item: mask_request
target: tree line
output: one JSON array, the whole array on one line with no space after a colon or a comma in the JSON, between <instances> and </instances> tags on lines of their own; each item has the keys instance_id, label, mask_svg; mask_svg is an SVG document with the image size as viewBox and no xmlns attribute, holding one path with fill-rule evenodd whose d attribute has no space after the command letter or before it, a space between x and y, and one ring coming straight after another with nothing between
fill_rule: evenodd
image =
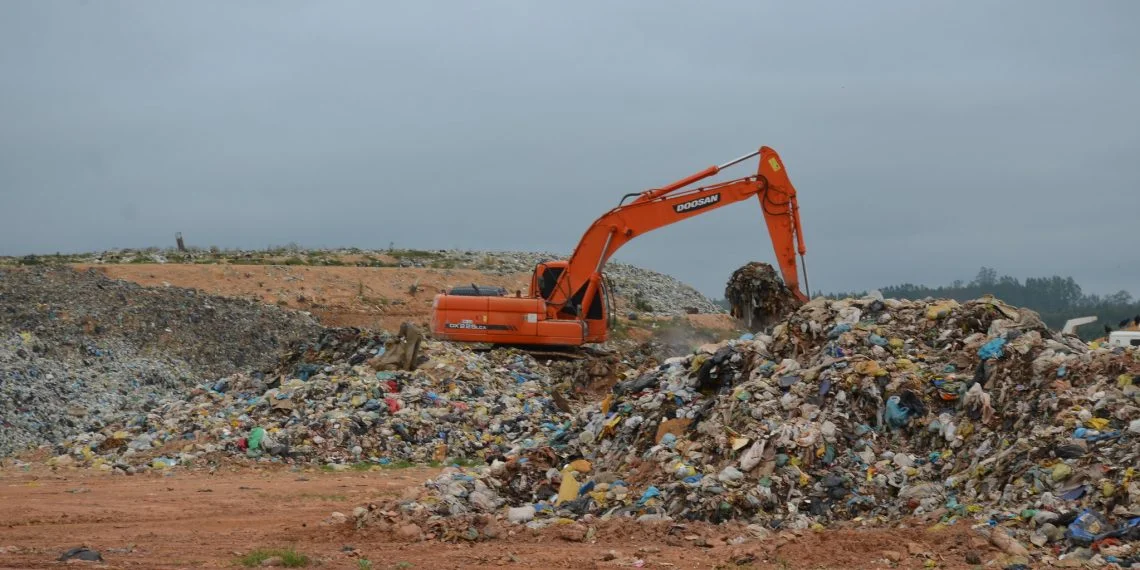
<instances>
[{"instance_id":1,"label":"tree line","mask_svg":"<svg viewBox=\"0 0 1140 570\"><path fill-rule=\"evenodd\" d=\"M1038 312L1045 323L1052 328L1060 329L1068 319L1086 316L1098 316L1098 322L1077 329L1083 339L1091 339L1105 335L1107 326L1114 330L1135 320L1140 321L1140 300L1135 300L1125 289L1109 295L1086 294L1072 277L1030 277L1023 281L1008 275L999 275L995 269L983 266L972 281L957 280L949 285L933 287L908 283L880 288L884 297L916 300L931 297L964 301L978 298L988 294L1013 305L1025 307ZM829 294L829 298L862 297L867 292Z\"/></svg>"}]
</instances>

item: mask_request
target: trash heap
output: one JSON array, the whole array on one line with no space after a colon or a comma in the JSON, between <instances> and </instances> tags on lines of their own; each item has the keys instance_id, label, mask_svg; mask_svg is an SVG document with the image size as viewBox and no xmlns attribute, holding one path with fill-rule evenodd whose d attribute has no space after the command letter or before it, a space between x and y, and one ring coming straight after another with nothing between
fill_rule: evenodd
<instances>
[{"instance_id":1,"label":"trash heap","mask_svg":"<svg viewBox=\"0 0 1140 570\"><path fill-rule=\"evenodd\" d=\"M734 271L726 286L725 299L730 303L732 316L743 321L746 328L754 332L767 329L784 319L793 312L802 304L784 283L770 264L758 262L752 262Z\"/></svg>"},{"instance_id":2,"label":"trash heap","mask_svg":"<svg viewBox=\"0 0 1140 570\"><path fill-rule=\"evenodd\" d=\"M242 300L222 298L178 288L150 288L111 279L96 271L78 271L65 267L0 269L0 458L41 444L53 444L79 433L101 429L125 412L147 410L172 397L178 397L195 384L250 367L273 366L279 351L291 342L317 333L321 327L308 315Z\"/></svg>"},{"instance_id":3,"label":"trash heap","mask_svg":"<svg viewBox=\"0 0 1140 570\"><path fill-rule=\"evenodd\" d=\"M483 355L449 343L422 341L412 370L393 369L387 356L400 350L404 338L353 329L329 329L315 341L297 346L271 372L234 375L199 386L182 398L168 400L150 410L100 430L86 433L64 443L56 462L83 462L101 469L134 472L147 466L158 468L238 457L275 461L325 463L341 467L363 462L377 465L455 461L479 461L517 448L564 444L571 417L560 410L553 381L546 367L520 351L496 350Z\"/></svg>"},{"instance_id":4,"label":"trash heap","mask_svg":"<svg viewBox=\"0 0 1140 570\"><path fill-rule=\"evenodd\" d=\"M834 521L856 520L878 525L913 516L938 524L967 519L986 522L995 543L1053 545L1056 553L1117 535L1116 540L1135 540L1140 519L1140 380L1140 355L1135 351L1091 350L1077 339L1051 333L1034 313L987 298L959 304L953 301L901 301L870 297L835 301L820 298L808 303L768 333L702 347L696 354L674 358L617 384L604 400L577 413L562 439L549 440L549 447L524 446L479 471L448 470L424 486L419 498L357 508L357 525L390 525L410 519L430 536L451 536L457 526L478 532L488 515L537 528L562 521L629 516L644 520L744 521L782 529L818 528ZM1138 554L1129 544L1116 559Z\"/></svg>"}]
</instances>

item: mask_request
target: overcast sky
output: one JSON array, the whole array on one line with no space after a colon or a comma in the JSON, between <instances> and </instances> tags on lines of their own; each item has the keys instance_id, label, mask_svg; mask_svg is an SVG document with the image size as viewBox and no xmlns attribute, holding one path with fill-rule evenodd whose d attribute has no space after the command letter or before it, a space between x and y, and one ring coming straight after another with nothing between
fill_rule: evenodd
<instances>
[{"instance_id":1,"label":"overcast sky","mask_svg":"<svg viewBox=\"0 0 1140 570\"><path fill-rule=\"evenodd\" d=\"M1071 275L1090 293L1140 289L1140 1L615 2L229 1L154 2L0 0L0 255L172 245L175 230L199 246L258 247L294 242L307 246L526 249L570 252L588 225L627 193L658 186L767 144L780 151L799 194L812 289L856 290L903 282L934 284L972 278L982 264L1016 276ZM743 202L640 237L615 258L674 275L718 298L732 270L749 260L775 261L758 203ZM730 172L740 177L755 170L751 162Z\"/></svg>"}]
</instances>

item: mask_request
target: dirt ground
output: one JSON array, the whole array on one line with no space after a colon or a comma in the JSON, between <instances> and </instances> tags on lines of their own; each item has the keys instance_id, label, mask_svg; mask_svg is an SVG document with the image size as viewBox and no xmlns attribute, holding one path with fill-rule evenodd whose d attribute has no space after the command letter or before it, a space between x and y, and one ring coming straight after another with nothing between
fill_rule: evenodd
<instances>
[{"instance_id":1,"label":"dirt ground","mask_svg":"<svg viewBox=\"0 0 1140 570\"><path fill-rule=\"evenodd\" d=\"M147 286L173 286L197 289L210 294L249 299L310 312L326 326L344 326L396 330L404 320L427 326L433 297L454 286L468 284L503 287L510 291L526 291L530 281L530 274L496 275L470 269L385 268L337 266L238 265L220 264L123 264L83 265L73 266L80 271L93 268L112 278L135 282ZM737 329L737 322L723 314L686 315L694 325L715 330ZM619 312L624 313L624 302L619 300Z\"/></svg>"},{"instance_id":2,"label":"dirt ground","mask_svg":"<svg viewBox=\"0 0 1140 570\"><path fill-rule=\"evenodd\" d=\"M310 312L327 326L350 326L396 330L404 320L426 325L433 296L455 285L470 284L504 287L512 291L525 288L529 283L529 274L495 275L465 269L379 268L334 266L243 265L200 264L109 264L105 265L75 265L80 270L93 268L111 277L150 286L168 285L195 289L217 295L244 298ZM410 293L415 284L416 294Z\"/></svg>"},{"instance_id":3,"label":"dirt ground","mask_svg":"<svg viewBox=\"0 0 1140 570\"><path fill-rule=\"evenodd\" d=\"M550 529L537 533L523 529L506 538L473 544L447 544L436 541L412 542L348 524L322 524L334 510L350 516L356 506L397 496L434 474L431 469L331 473L315 470L222 468L213 473L183 470L134 476L78 471L54 472L40 467L32 471L0 468L0 568L58 568L58 556L72 547L85 546L101 551L104 564L80 563L105 568L239 568L239 558L259 548L290 548L311 558L310 567L395 569L422 568L600 568L623 567L670 568L919 568L932 559L938 568L966 568L964 552L976 547L984 560L993 560L996 554L976 541L964 524L935 532L919 529L841 530L789 532L737 545L725 544L743 530L694 525L668 532L666 524L654 530L635 523L600 525L593 541L569 542Z\"/></svg>"}]
</instances>

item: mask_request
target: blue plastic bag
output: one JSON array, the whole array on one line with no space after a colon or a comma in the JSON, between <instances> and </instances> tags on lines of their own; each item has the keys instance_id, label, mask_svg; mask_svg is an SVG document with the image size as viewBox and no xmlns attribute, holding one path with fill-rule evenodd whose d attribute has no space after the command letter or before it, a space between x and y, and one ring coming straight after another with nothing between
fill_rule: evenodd
<instances>
[{"instance_id":1,"label":"blue plastic bag","mask_svg":"<svg viewBox=\"0 0 1140 570\"><path fill-rule=\"evenodd\" d=\"M1068 526L1068 536L1073 542L1084 545L1094 542L1097 538L1114 530L1106 520L1100 515L1092 510L1086 509L1080 513L1076 519Z\"/></svg>"},{"instance_id":2,"label":"blue plastic bag","mask_svg":"<svg viewBox=\"0 0 1140 570\"><path fill-rule=\"evenodd\" d=\"M1004 354L1003 348L1006 343L1006 339L998 337L989 341L979 349L978 354L983 360L994 359L1000 359Z\"/></svg>"},{"instance_id":3,"label":"blue plastic bag","mask_svg":"<svg viewBox=\"0 0 1140 570\"><path fill-rule=\"evenodd\" d=\"M654 486L649 486L638 501L638 505L644 506L650 499L660 496L660 491Z\"/></svg>"}]
</instances>

